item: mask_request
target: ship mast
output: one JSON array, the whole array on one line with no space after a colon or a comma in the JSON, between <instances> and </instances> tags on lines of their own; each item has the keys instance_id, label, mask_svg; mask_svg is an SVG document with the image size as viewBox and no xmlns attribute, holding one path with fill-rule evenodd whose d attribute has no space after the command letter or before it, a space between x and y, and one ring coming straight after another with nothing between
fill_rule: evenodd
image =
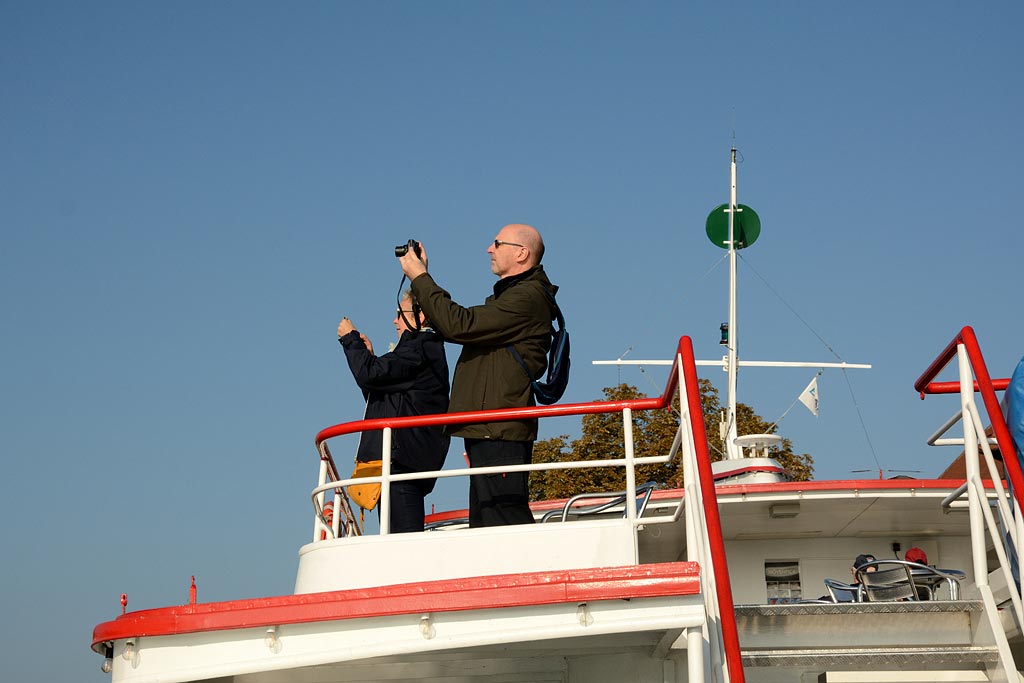
<instances>
[{"instance_id":1,"label":"ship mast","mask_svg":"<svg viewBox=\"0 0 1024 683\"><path fill-rule=\"evenodd\" d=\"M743 457L742 449L736 445L737 429L737 377L738 371L737 288L737 276L736 219L739 208L737 198L737 151L734 146L731 150L730 179L730 199L728 213L729 284L729 315L728 326L724 338L727 343L727 356L724 360L728 376L727 409L723 438L726 448L726 458L734 459Z\"/></svg>"},{"instance_id":2,"label":"ship mast","mask_svg":"<svg viewBox=\"0 0 1024 683\"><path fill-rule=\"evenodd\" d=\"M738 369L742 363L738 356L738 338L737 251L753 245L760 233L760 220L756 212L748 206L739 203L737 193L737 148L731 147L730 194L729 202L716 207L709 215L706 222L707 235L713 244L728 251L729 263L729 321L721 325L721 344L726 346L727 352L720 364L728 376L726 404L720 422L720 435L725 447L725 459L730 460L745 458L743 445L737 443L738 432L737 417Z\"/></svg>"},{"instance_id":3,"label":"ship mast","mask_svg":"<svg viewBox=\"0 0 1024 683\"><path fill-rule=\"evenodd\" d=\"M727 395L719 426L720 436L724 444L725 460L739 460L749 457L770 458L770 448L782 443L782 438L774 434L749 434L739 437L737 419L738 367L837 368L847 369L860 368L868 369L871 365L840 362L745 361L739 360L737 325L738 316L737 275L737 251L752 246L760 235L761 227L759 215L751 207L738 202L737 184L737 148L731 147L730 198L728 204L721 204L711 211L706 220L706 235L715 246L727 250L729 259L729 317L727 323L722 323L720 344L728 348L721 360L697 360L695 365L721 367L727 374ZM674 361L625 360L621 358L611 361L592 361L598 365L671 365ZM725 466L721 463L712 463L720 474L735 470L740 464L735 462Z\"/></svg>"}]
</instances>

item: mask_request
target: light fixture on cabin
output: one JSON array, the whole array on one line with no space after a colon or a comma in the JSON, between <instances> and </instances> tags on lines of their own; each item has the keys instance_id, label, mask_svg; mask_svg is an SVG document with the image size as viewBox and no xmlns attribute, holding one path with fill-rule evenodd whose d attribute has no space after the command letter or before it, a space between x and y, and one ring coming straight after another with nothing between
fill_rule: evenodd
<instances>
[{"instance_id":1,"label":"light fixture on cabin","mask_svg":"<svg viewBox=\"0 0 1024 683\"><path fill-rule=\"evenodd\" d=\"M436 635L436 630L431 614L425 614L420 617L419 625L422 637L428 640L433 639Z\"/></svg>"},{"instance_id":2,"label":"light fixture on cabin","mask_svg":"<svg viewBox=\"0 0 1024 683\"><path fill-rule=\"evenodd\" d=\"M800 503L778 503L769 506L769 514L772 519L780 519L793 518L798 516L800 512Z\"/></svg>"},{"instance_id":3,"label":"light fixture on cabin","mask_svg":"<svg viewBox=\"0 0 1024 683\"><path fill-rule=\"evenodd\" d=\"M281 641L278 632L278 627L275 625L268 628L265 633L264 642L268 649L275 654L280 652L282 648Z\"/></svg>"}]
</instances>

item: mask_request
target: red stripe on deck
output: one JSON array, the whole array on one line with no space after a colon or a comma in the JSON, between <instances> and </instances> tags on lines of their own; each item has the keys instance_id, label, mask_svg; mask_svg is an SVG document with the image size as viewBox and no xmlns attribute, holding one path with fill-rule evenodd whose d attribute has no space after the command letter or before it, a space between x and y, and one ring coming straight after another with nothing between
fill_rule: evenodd
<instances>
[{"instance_id":1,"label":"red stripe on deck","mask_svg":"<svg viewBox=\"0 0 1024 683\"><path fill-rule=\"evenodd\" d=\"M187 633L418 613L486 609L572 602L699 594L699 565L690 561L649 565L512 574L456 579L317 593L168 607L129 613L95 627L93 637L93 650L112 640L146 636L165 636Z\"/></svg>"}]
</instances>

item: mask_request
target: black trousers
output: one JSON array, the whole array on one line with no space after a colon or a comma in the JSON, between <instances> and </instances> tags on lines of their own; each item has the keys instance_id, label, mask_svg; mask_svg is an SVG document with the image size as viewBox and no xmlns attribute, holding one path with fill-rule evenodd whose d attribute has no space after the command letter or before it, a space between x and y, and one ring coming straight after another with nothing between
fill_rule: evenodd
<instances>
[{"instance_id":1,"label":"black trousers","mask_svg":"<svg viewBox=\"0 0 1024 683\"><path fill-rule=\"evenodd\" d=\"M433 490L436 480L432 479L426 480L417 480L393 482L390 485L390 519L389 532L393 534L397 533L420 532L424 531L425 511L425 497ZM415 471L398 463L392 462L392 474L403 474ZM380 521L381 508L379 504L376 509Z\"/></svg>"},{"instance_id":2,"label":"black trousers","mask_svg":"<svg viewBox=\"0 0 1024 683\"><path fill-rule=\"evenodd\" d=\"M390 519L389 532L393 534L397 533L420 532L424 530L425 511L424 500L425 496L421 482L417 481L392 482L390 486ZM378 505L378 520L380 513L380 506Z\"/></svg>"},{"instance_id":3,"label":"black trousers","mask_svg":"<svg viewBox=\"0 0 1024 683\"><path fill-rule=\"evenodd\" d=\"M534 519L529 507L528 472L470 475L469 524L471 528L533 523ZM466 438L465 445L471 467L482 467L531 464L532 459L533 442L472 439Z\"/></svg>"}]
</instances>

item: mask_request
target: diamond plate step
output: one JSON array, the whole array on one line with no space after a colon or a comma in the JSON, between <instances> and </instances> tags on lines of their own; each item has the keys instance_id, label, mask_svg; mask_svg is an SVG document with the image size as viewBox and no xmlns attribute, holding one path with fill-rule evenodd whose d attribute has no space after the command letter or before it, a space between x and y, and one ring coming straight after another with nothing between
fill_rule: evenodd
<instances>
[{"instance_id":1,"label":"diamond plate step","mask_svg":"<svg viewBox=\"0 0 1024 683\"><path fill-rule=\"evenodd\" d=\"M896 670L929 669L978 670L998 662L998 652L990 637L983 642L974 642L979 636L978 622L983 618L983 604L979 601L915 601L890 603L794 604L736 606L736 613L744 667L779 667L806 670Z\"/></svg>"}]
</instances>

